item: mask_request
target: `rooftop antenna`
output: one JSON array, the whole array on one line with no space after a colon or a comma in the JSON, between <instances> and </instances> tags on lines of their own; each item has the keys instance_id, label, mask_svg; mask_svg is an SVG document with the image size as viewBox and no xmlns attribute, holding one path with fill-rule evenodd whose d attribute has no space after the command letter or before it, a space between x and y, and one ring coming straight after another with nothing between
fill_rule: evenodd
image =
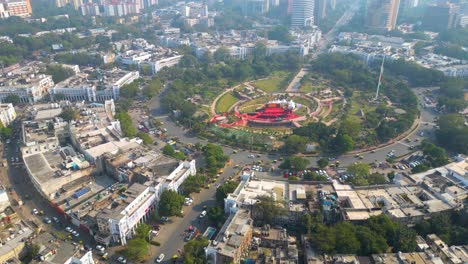
<instances>
[{"instance_id":1,"label":"rooftop antenna","mask_svg":"<svg viewBox=\"0 0 468 264\"><path fill-rule=\"evenodd\" d=\"M383 75L384 68L385 56L386 55L384 55L381 66L380 71L380 73L378 83L376 93L374 100L377 100L379 95L379 92L380 88Z\"/></svg>"}]
</instances>

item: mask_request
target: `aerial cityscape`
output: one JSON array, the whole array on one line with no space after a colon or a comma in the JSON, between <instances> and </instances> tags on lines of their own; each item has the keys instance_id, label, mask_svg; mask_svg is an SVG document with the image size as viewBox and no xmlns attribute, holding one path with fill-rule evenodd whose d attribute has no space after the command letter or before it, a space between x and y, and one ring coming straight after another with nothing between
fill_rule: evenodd
<instances>
[{"instance_id":1,"label":"aerial cityscape","mask_svg":"<svg viewBox=\"0 0 468 264\"><path fill-rule=\"evenodd\" d=\"M468 264L468 0L201 0L185 1L154 0L0 0L0 263L98 264L175 263L200 264L320 264Z\"/></svg>"}]
</instances>

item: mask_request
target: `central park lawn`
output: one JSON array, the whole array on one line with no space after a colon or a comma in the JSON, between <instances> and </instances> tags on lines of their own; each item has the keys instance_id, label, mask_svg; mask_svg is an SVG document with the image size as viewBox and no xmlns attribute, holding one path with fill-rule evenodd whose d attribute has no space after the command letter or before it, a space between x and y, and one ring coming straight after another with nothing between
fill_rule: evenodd
<instances>
[{"instance_id":1,"label":"central park lawn","mask_svg":"<svg viewBox=\"0 0 468 264\"><path fill-rule=\"evenodd\" d=\"M361 117L357 116L357 112L361 109L363 110L364 114L371 112L375 110L377 106L373 105L370 105L369 102L364 99L362 94L358 92L354 92L352 96L349 101L351 105L350 109L347 113L347 118L348 118L357 123L361 123L362 121Z\"/></svg>"},{"instance_id":2,"label":"central park lawn","mask_svg":"<svg viewBox=\"0 0 468 264\"><path fill-rule=\"evenodd\" d=\"M263 80L260 80L253 82L253 86L266 92L269 93L279 92L285 90L288 84L289 84L288 80L291 78L288 78L288 73L284 72L277 72L272 76L267 79Z\"/></svg>"},{"instance_id":3,"label":"central park lawn","mask_svg":"<svg viewBox=\"0 0 468 264\"><path fill-rule=\"evenodd\" d=\"M217 113L223 113L228 111L230 107L240 100L231 93L226 93L219 99L215 107L216 114Z\"/></svg>"}]
</instances>

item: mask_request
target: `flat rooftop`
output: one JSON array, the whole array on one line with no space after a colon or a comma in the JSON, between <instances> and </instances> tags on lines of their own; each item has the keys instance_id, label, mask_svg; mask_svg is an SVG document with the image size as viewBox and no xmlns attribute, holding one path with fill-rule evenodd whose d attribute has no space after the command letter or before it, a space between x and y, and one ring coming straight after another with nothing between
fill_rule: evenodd
<instances>
[{"instance_id":1,"label":"flat rooftop","mask_svg":"<svg viewBox=\"0 0 468 264\"><path fill-rule=\"evenodd\" d=\"M228 195L228 199L235 200L241 204L249 205L253 204L257 201L257 197L262 196L273 196L275 200L280 202L285 201L286 202L290 200L289 198L288 183L283 181L261 180L251 180L248 182L244 182L237 188L235 192Z\"/></svg>"},{"instance_id":2,"label":"flat rooftop","mask_svg":"<svg viewBox=\"0 0 468 264\"><path fill-rule=\"evenodd\" d=\"M216 248L219 254L227 256L234 256L236 253L243 240L245 235L253 229L252 225L253 221L250 217L250 213L248 210L240 209L234 214L230 216L218 234L215 240L217 243Z\"/></svg>"},{"instance_id":3,"label":"flat rooftop","mask_svg":"<svg viewBox=\"0 0 468 264\"><path fill-rule=\"evenodd\" d=\"M67 88L90 87L96 87L97 90L104 90L110 88L114 85L121 79L130 72L116 68L109 70L103 70L97 71L91 67L81 69L81 73L75 75L55 85L55 87L60 88Z\"/></svg>"},{"instance_id":4,"label":"flat rooftop","mask_svg":"<svg viewBox=\"0 0 468 264\"><path fill-rule=\"evenodd\" d=\"M31 173L34 178L35 182L37 182L44 193L49 196L59 190L64 185L74 181L82 177L88 177L92 170L90 166L86 169L76 170L68 170L62 166L66 161L60 153L60 150L51 150L46 152L29 155L23 157L25 165Z\"/></svg>"}]
</instances>

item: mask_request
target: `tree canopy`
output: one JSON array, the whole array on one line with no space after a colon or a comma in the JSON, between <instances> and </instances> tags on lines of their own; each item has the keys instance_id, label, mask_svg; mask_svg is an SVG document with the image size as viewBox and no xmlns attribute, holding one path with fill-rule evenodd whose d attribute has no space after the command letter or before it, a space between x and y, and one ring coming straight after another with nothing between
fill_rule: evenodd
<instances>
[{"instance_id":1,"label":"tree canopy","mask_svg":"<svg viewBox=\"0 0 468 264\"><path fill-rule=\"evenodd\" d=\"M119 119L121 129L123 134L127 137L132 138L136 135L136 130L134 126L133 125L132 120L130 116L127 112L117 112L115 115L115 117L118 121Z\"/></svg>"},{"instance_id":2,"label":"tree canopy","mask_svg":"<svg viewBox=\"0 0 468 264\"><path fill-rule=\"evenodd\" d=\"M140 261L145 259L149 254L149 245L147 241L145 239L141 238L136 238L128 241L126 246L123 252L123 255L128 259L134 261Z\"/></svg>"},{"instance_id":3,"label":"tree canopy","mask_svg":"<svg viewBox=\"0 0 468 264\"><path fill-rule=\"evenodd\" d=\"M60 117L66 121L69 122L73 120L75 120L79 118L79 114L75 109L71 108L66 108L68 109L64 109L59 116Z\"/></svg>"},{"instance_id":4,"label":"tree canopy","mask_svg":"<svg viewBox=\"0 0 468 264\"><path fill-rule=\"evenodd\" d=\"M51 75L53 80L56 84L74 75L75 74L73 70L68 68L66 68L61 65L48 65L45 73Z\"/></svg>"},{"instance_id":5,"label":"tree canopy","mask_svg":"<svg viewBox=\"0 0 468 264\"><path fill-rule=\"evenodd\" d=\"M226 181L225 183L219 186L216 190L216 201L219 202L217 203L222 205L224 204L224 200L228 195L229 194L234 192L238 185L238 182L234 181Z\"/></svg>"},{"instance_id":6,"label":"tree canopy","mask_svg":"<svg viewBox=\"0 0 468 264\"><path fill-rule=\"evenodd\" d=\"M202 264L207 263L206 255L205 253L205 249L208 245L209 244L208 240L204 239L195 239L188 242L184 245L184 248L183 263L190 264Z\"/></svg>"},{"instance_id":7,"label":"tree canopy","mask_svg":"<svg viewBox=\"0 0 468 264\"><path fill-rule=\"evenodd\" d=\"M206 165L207 169L207 172L212 175L216 174L218 170L224 167L226 162L228 161L229 157L225 155L223 150L220 146L210 143L207 144L207 145L203 147L203 152L205 156Z\"/></svg>"},{"instance_id":8,"label":"tree canopy","mask_svg":"<svg viewBox=\"0 0 468 264\"><path fill-rule=\"evenodd\" d=\"M295 171L300 171L304 170L309 166L310 162L309 160L301 157L293 156L289 156L291 157L286 158L283 163L281 163L279 167L282 169L285 169Z\"/></svg>"},{"instance_id":9,"label":"tree canopy","mask_svg":"<svg viewBox=\"0 0 468 264\"><path fill-rule=\"evenodd\" d=\"M176 192L172 190L164 190L161 195L160 197L159 206L159 211L161 215L168 216L180 215L181 214L181 210L184 203L184 197L180 195Z\"/></svg>"},{"instance_id":10,"label":"tree canopy","mask_svg":"<svg viewBox=\"0 0 468 264\"><path fill-rule=\"evenodd\" d=\"M141 140L142 138L143 143L148 146L152 144L153 142L153 140L148 133L146 133L141 131L139 132L138 132L136 136L140 138Z\"/></svg>"},{"instance_id":11,"label":"tree canopy","mask_svg":"<svg viewBox=\"0 0 468 264\"><path fill-rule=\"evenodd\" d=\"M349 222L341 222L329 227L319 223L312 226L312 233L310 237L311 242L320 252L328 254L355 254L367 256L369 255L387 252L389 246L393 246L393 251L412 252L416 249L416 243L415 241L416 233L403 225L393 221L385 215L373 216L366 221L361 225L354 225Z\"/></svg>"},{"instance_id":12,"label":"tree canopy","mask_svg":"<svg viewBox=\"0 0 468 264\"><path fill-rule=\"evenodd\" d=\"M468 154L468 128L465 124L465 120L464 117L458 114L447 114L439 117L437 123L438 128L436 131L436 138L439 144L444 147L452 151L465 154Z\"/></svg>"}]
</instances>

